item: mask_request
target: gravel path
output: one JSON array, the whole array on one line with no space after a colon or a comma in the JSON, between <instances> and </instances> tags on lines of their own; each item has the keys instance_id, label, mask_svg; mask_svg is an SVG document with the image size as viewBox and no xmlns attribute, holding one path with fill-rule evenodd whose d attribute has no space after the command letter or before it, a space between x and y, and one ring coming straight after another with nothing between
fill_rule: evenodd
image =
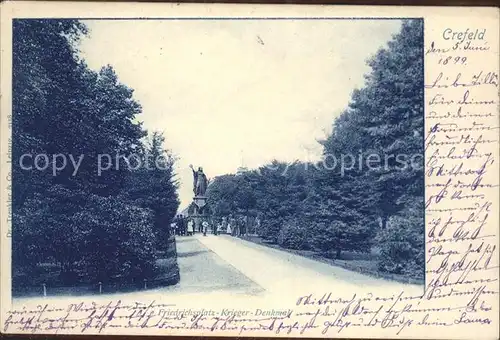
<instances>
[{"instance_id":1,"label":"gravel path","mask_svg":"<svg viewBox=\"0 0 500 340\"><path fill-rule=\"evenodd\" d=\"M423 286L405 284L376 278L354 272L287 252L257 244L227 235L217 236L198 237L199 241L244 274L269 292L276 293L291 291L306 291L312 287L329 291L334 290L359 291L364 290L372 291L389 289L394 292L402 290L418 293L423 292Z\"/></svg>"},{"instance_id":2,"label":"gravel path","mask_svg":"<svg viewBox=\"0 0 500 340\"><path fill-rule=\"evenodd\" d=\"M192 292L200 292L223 291L230 293L245 294L253 295L263 291L262 287L258 285L210 249L200 242L204 237L200 235L190 237L186 236L176 237L179 271L180 269L180 283L174 286L163 288L156 290L162 292L175 291L179 291L187 293Z\"/></svg>"}]
</instances>

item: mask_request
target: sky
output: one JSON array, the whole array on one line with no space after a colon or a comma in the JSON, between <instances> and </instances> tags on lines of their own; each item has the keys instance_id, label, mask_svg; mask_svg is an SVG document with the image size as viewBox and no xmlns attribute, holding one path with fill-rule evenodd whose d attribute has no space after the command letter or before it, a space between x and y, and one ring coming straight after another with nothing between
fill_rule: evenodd
<instances>
[{"instance_id":1,"label":"sky","mask_svg":"<svg viewBox=\"0 0 500 340\"><path fill-rule=\"evenodd\" d=\"M162 131L166 140L165 146L178 158L175 169L179 183L180 210L192 201L192 175L189 165L202 166L209 179L227 173L235 173L238 167L256 168L276 159L284 161L313 161L321 156L321 146L317 141L325 138L331 130L333 121L348 105L352 91L363 86L363 75L370 72L366 62L400 30L401 22L397 20L279 20L146 20L104 21L84 21L91 33L80 44L81 55L92 69L98 70L108 64L114 68L121 82L134 90L134 97L141 105L144 111L137 117L148 131Z\"/></svg>"}]
</instances>

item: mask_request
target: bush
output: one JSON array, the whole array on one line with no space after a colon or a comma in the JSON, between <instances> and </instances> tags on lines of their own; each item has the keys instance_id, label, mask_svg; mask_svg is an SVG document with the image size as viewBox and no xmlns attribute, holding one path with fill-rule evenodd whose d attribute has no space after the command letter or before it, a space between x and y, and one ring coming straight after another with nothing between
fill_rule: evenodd
<instances>
[{"instance_id":1,"label":"bush","mask_svg":"<svg viewBox=\"0 0 500 340\"><path fill-rule=\"evenodd\" d=\"M309 249L308 238L308 234L307 229L299 225L300 224L292 220L285 223L281 229L278 236L278 244L283 247L291 249L305 250Z\"/></svg>"},{"instance_id":2,"label":"bush","mask_svg":"<svg viewBox=\"0 0 500 340\"><path fill-rule=\"evenodd\" d=\"M276 216L269 214L263 214L263 216L260 227L257 231L258 235L264 239L269 241L273 243L277 243L280 231L285 222L282 217Z\"/></svg>"},{"instance_id":3,"label":"bush","mask_svg":"<svg viewBox=\"0 0 500 340\"><path fill-rule=\"evenodd\" d=\"M380 244L380 251L381 255L378 265L379 271L409 276L418 279L423 279L425 274L424 270L425 266L425 255L424 244L425 240L424 229L423 209L419 211L415 210L411 211L406 211L399 215L390 218L385 229L381 230L377 236L377 240Z\"/></svg>"},{"instance_id":4,"label":"bush","mask_svg":"<svg viewBox=\"0 0 500 340\"><path fill-rule=\"evenodd\" d=\"M13 228L13 263L16 271L14 275L19 277L17 283L23 285L33 284L38 279L22 276L23 272L35 273L40 270L45 271L38 267L50 264L59 269L51 277L53 284L74 285L80 283L108 282L112 278L117 279L121 282L132 282L141 281L145 278L151 278L155 273L155 245L153 213L149 210L138 207L120 196L101 197L76 190L70 190L56 184L43 195L37 194L26 202L23 207L15 212Z\"/></svg>"},{"instance_id":5,"label":"bush","mask_svg":"<svg viewBox=\"0 0 500 340\"><path fill-rule=\"evenodd\" d=\"M329 223L320 222L312 223L311 240L311 244L314 249L324 252L329 255L336 253L336 258L339 258L342 250L361 252L369 252L371 248L373 229L372 225L353 222L347 223L337 220Z\"/></svg>"},{"instance_id":6,"label":"bush","mask_svg":"<svg viewBox=\"0 0 500 340\"><path fill-rule=\"evenodd\" d=\"M23 207L14 211L13 226L13 267L19 269L28 268L32 270L39 264L45 262L53 262L60 266L62 272L72 271L75 263L81 259L83 248L83 235L80 231L81 225L73 222L75 212L83 208L88 196L79 190L69 190L59 185L54 185L43 194L37 193L31 198L26 201Z\"/></svg>"},{"instance_id":7,"label":"bush","mask_svg":"<svg viewBox=\"0 0 500 340\"><path fill-rule=\"evenodd\" d=\"M83 227L85 250L87 250L83 259L84 269L87 278L92 281L110 282L114 279L123 282L140 282L146 278L150 279L155 273L156 266L155 241L153 230L153 213L149 210L137 207L119 197L111 197L107 198L92 196L84 210L75 215L75 222Z\"/></svg>"}]
</instances>

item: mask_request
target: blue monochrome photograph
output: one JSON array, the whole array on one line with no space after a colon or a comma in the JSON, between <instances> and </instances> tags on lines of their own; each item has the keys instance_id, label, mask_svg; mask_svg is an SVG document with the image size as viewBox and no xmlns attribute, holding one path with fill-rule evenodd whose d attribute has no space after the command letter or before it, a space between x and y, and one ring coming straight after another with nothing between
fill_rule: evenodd
<instances>
[{"instance_id":1,"label":"blue monochrome photograph","mask_svg":"<svg viewBox=\"0 0 500 340\"><path fill-rule=\"evenodd\" d=\"M291 290L305 295L311 286L354 292L360 287L386 287L394 291L415 288L423 290L425 282L424 113L424 48L423 19L371 18L181 18L153 19L13 19L12 44L12 297L34 302L87 296L97 301L148 296L167 298L214 295L254 297ZM259 316L286 316L286 311L261 309Z\"/></svg>"}]
</instances>

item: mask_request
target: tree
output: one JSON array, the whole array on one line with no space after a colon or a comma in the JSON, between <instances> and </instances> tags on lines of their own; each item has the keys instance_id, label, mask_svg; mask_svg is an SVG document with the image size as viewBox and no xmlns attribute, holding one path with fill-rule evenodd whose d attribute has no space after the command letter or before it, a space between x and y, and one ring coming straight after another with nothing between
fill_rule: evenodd
<instances>
[{"instance_id":1,"label":"tree","mask_svg":"<svg viewBox=\"0 0 500 340\"><path fill-rule=\"evenodd\" d=\"M365 86L353 92L349 107L335 120L332 134L323 142L325 165L315 175L315 197L312 202L314 218L314 230L313 245L323 250L336 249L367 250L377 229L375 221L379 218L382 229L377 240L384 249L384 256L404 267L403 257L387 245L393 241L386 230L388 221L392 221L390 230L394 232L394 225L401 225L402 230L410 227L401 223L399 212L404 211L417 199L423 199L423 158L419 156L419 162L409 163L409 158L423 155L423 29L421 20L408 20L403 22L400 32L368 62L371 72L365 76ZM397 271L397 264L392 267L385 262L380 268ZM406 246L417 247L417 243L407 240ZM399 237L409 237L411 233L401 232ZM375 160L375 164L367 164L370 157ZM331 164L335 158L338 162L336 167ZM418 230L419 223L411 223ZM414 251L412 255L420 254Z\"/></svg>"},{"instance_id":2,"label":"tree","mask_svg":"<svg viewBox=\"0 0 500 340\"><path fill-rule=\"evenodd\" d=\"M82 116L67 131L74 131L70 151L79 152L85 155L77 179L70 176L64 182L73 181L77 185L91 189L93 193L103 196L116 195L123 189L130 170L126 160L140 149L142 138L146 136L146 131L142 129L141 123L134 122L135 118L142 110L140 105L133 98L133 90L120 83L116 74L110 66L105 66L97 73L86 69L82 70L83 93L73 95L80 95L76 101L78 113ZM99 161L100 156L102 170L100 174L96 165Z\"/></svg>"},{"instance_id":3,"label":"tree","mask_svg":"<svg viewBox=\"0 0 500 340\"><path fill-rule=\"evenodd\" d=\"M372 70L366 77L366 86L353 94L350 110L356 116L357 132L355 139L363 138L372 145L370 153L378 155L385 164L369 171L367 181L374 181L371 190L376 200L375 209L381 217L383 228L389 218L405 207L405 202L412 196L423 196L423 156L423 141L424 116L423 99L424 84L423 73L423 20L408 20L403 22L401 30L388 44L388 48L380 50L368 63ZM398 162L397 157L404 158L405 162ZM414 163L410 163L408 158L412 158ZM418 161L411 157L418 156Z\"/></svg>"},{"instance_id":4,"label":"tree","mask_svg":"<svg viewBox=\"0 0 500 340\"><path fill-rule=\"evenodd\" d=\"M228 216L236 211L236 198L238 194L238 186L236 176L231 174L216 176L211 182L206 191L207 200L207 204L212 207L213 212L217 217Z\"/></svg>"},{"instance_id":5,"label":"tree","mask_svg":"<svg viewBox=\"0 0 500 340\"><path fill-rule=\"evenodd\" d=\"M256 202L256 208L261 219L261 225L258 231L259 235L272 242L276 243L281 229L286 221L294 214L294 206L290 204L290 199L288 187L289 181L288 163L275 160L270 163L258 169L254 174L253 186L251 187L255 190Z\"/></svg>"},{"instance_id":6,"label":"tree","mask_svg":"<svg viewBox=\"0 0 500 340\"><path fill-rule=\"evenodd\" d=\"M156 236L158 246L163 249L167 247L170 234L170 225L174 218L180 203L178 197L177 189L178 184L175 180L173 167L175 161L170 151L164 149L164 138L162 134L158 132L153 132L145 144L143 148L139 149L137 153L139 160L143 165L136 170L132 171L128 179L127 190L128 198L134 202L138 206L152 210L154 218L154 226L153 231Z\"/></svg>"},{"instance_id":7,"label":"tree","mask_svg":"<svg viewBox=\"0 0 500 340\"><path fill-rule=\"evenodd\" d=\"M127 160L133 154L165 154L162 135L154 134L149 144L141 139L147 134L136 118L143 111L140 105L133 97L133 90L120 82L115 72L109 65L95 73L77 55L77 42L87 31L85 25L75 20L14 20L13 34L13 269L34 268L42 262L55 262L61 266L61 282L74 284L78 281L104 280L106 275L114 275L125 280L153 275L156 249L155 238L165 240L170 224L178 205L177 189L173 176L173 159L167 154L162 167L153 167L146 173L143 169L132 173ZM21 169L19 161L24 154L71 155L76 160L83 157L77 173L67 166L53 174L51 166L45 171ZM103 160L100 173L97 166L99 160Z\"/></svg>"},{"instance_id":8,"label":"tree","mask_svg":"<svg viewBox=\"0 0 500 340\"><path fill-rule=\"evenodd\" d=\"M342 177L339 170L329 170L323 169L313 172L314 191L308 198L306 204L309 208L304 216L311 226L311 246L318 250L328 254L335 252L338 259L343 250L365 252L370 250L376 230L375 223L365 208L363 197L356 188L359 183L352 182L359 180L355 177Z\"/></svg>"},{"instance_id":9,"label":"tree","mask_svg":"<svg viewBox=\"0 0 500 340\"><path fill-rule=\"evenodd\" d=\"M62 142L61 138L52 138L65 131L62 124L70 122L69 117L63 117L68 112L72 112L71 104L67 99L67 93L78 87L77 82L78 62L75 58L75 50L70 41L76 41L87 32L86 26L75 20L13 20L13 111L12 124L13 144L12 149L13 167L13 209L21 206L25 200L36 192L41 192L51 185L51 177L50 172L43 172L35 170L21 170L19 163L21 156L28 153L43 153L52 154L61 152L61 149L51 144Z\"/></svg>"},{"instance_id":10,"label":"tree","mask_svg":"<svg viewBox=\"0 0 500 340\"><path fill-rule=\"evenodd\" d=\"M276 160L256 170L237 175L225 175L216 177L207 190L208 203L214 210L216 215L221 216L232 214L242 216L259 216L262 222L258 231L259 235L272 242L277 242L282 228L287 221L294 216L299 216L303 201L307 196L308 190L307 176L304 165L299 163L290 164Z\"/></svg>"},{"instance_id":11,"label":"tree","mask_svg":"<svg viewBox=\"0 0 500 340\"><path fill-rule=\"evenodd\" d=\"M49 246L51 242L57 243L60 238L66 235L67 219L71 213L72 199L66 201L57 197L65 191L59 186L54 186L55 180L50 171L22 170L19 163L23 154L49 154L60 153L66 148L57 146L67 142L68 138L60 138L64 130L64 121L72 121L65 113L72 112L72 104L67 98L67 93L78 87L78 77L79 67L70 40L77 41L86 31L85 26L74 20L55 21L37 20L14 20L13 25L13 144L12 157L13 183L12 187L13 197L13 254L13 268L24 266L32 267L48 256L55 257L62 267L67 267L70 262L72 254L63 249L55 255L53 251L54 247ZM67 211L53 212L54 205L62 202L66 203ZM58 254L67 254L68 259L62 260Z\"/></svg>"},{"instance_id":12,"label":"tree","mask_svg":"<svg viewBox=\"0 0 500 340\"><path fill-rule=\"evenodd\" d=\"M254 176L250 173L246 173L240 175L228 174L215 177L208 187L206 192L208 205L217 217L232 215L248 215L253 213L255 209L256 199L254 189L251 184L251 176Z\"/></svg>"}]
</instances>

